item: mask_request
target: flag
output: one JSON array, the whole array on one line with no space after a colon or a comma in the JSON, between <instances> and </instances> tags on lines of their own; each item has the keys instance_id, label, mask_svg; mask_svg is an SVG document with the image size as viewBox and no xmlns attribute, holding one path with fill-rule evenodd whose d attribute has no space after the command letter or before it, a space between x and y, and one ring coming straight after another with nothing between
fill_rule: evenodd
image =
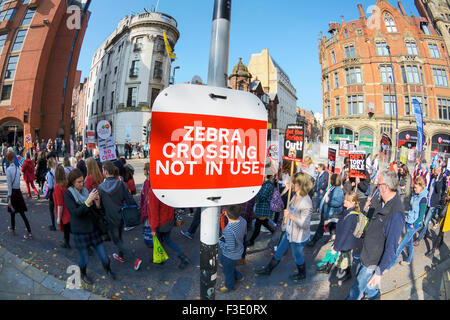
<instances>
[{"instance_id":1,"label":"flag","mask_svg":"<svg viewBox=\"0 0 450 320\"><path fill-rule=\"evenodd\" d=\"M170 48L170 44L169 44L166 32L163 32L165 47L167 52L171 59L177 59L177 58L173 52L171 46Z\"/></svg>"},{"instance_id":2,"label":"flag","mask_svg":"<svg viewBox=\"0 0 450 320\"><path fill-rule=\"evenodd\" d=\"M412 99L413 104L414 112L416 120L418 136L416 150L420 152L421 151L423 151L423 118L422 107L420 103L419 103L417 99Z\"/></svg>"}]
</instances>

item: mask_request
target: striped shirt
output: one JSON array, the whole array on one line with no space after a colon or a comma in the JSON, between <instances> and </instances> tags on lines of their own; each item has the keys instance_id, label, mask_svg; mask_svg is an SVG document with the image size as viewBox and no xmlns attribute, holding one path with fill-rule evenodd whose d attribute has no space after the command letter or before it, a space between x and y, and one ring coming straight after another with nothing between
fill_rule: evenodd
<instances>
[{"instance_id":1,"label":"striped shirt","mask_svg":"<svg viewBox=\"0 0 450 320\"><path fill-rule=\"evenodd\" d=\"M237 260L241 259L244 251L244 242L247 231L247 222L240 216L238 222L229 222L222 232L222 236L224 237L225 241L219 241L219 246L222 250L223 255L228 258L233 260Z\"/></svg>"}]
</instances>

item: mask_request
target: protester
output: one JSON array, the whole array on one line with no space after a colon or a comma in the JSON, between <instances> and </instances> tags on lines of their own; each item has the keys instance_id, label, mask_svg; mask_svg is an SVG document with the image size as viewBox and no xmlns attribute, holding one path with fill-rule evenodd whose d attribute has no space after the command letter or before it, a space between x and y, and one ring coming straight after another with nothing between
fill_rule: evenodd
<instances>
[{"instance_id":1,"label":"protester","mask_svg":"<svg viewBox=\"0 0 450 320\"><path fill-rule=\"evenodd\" d=\"M432 173L430 177L430 182L428 187L427 204L428 209L423 226L414 244L416 246L418 246L421 240L425 237L428 230L428 226L432 218L434 218L442 208L443 199L445 195L445 185L440 166L435 166Z\"/></svg>"},{"instance_id":2,"label":"protester","mask_svg":"<svg viewBox=\"0 0 450 320\"><path fill-rule=\"evenodd\" d=\"M55 215L54 210L54 204L53 195L55 183L55 170L57 165L56 158L52 157L49 157L47 163L49 171L47 173L46 178L48 189L47 193L47 197L49 201L49 209L51 221L51 225L49 226L49 230L52 231L56 231Z\"/></svg>"},{"instance_id":3,"label":"protester","mask_svg":"<svg viewBox=\"0 0 450 320\"><path fill-rule=\"evenodd\" d=\"M411 192L411 188L412 178L409 172L408 166L406 164L402 164L399 169L399 179L400 193L404 206L405 211L410 209Z\"/></svg>"},{"instance_id":4,"label":"protester","mask_svg":"<svg viewBox=\"0 0 450 320\"><path fill-rule=\"evenodd\" d=\"M280 171L281 181L281 185L283 189L281 193L281 196L284 204L284 208L288 207L287 206L287 202L288 194L290 183L291 178L290 174L292 164L294 167L292 171L294 173L298 172L297 171L297 166L295 162L288 161L284 160Z\"/></svg>"},{"instance_id":5,"label":"protester","mask_svg":"<svg viewBox=\"0 0 450 320\"><path fill-rule=\"evenodd\" d=\"M315 208L318 213L319 211L320 204L324 196L329 184L329 175L328 171L325 170L325 165L321 163L318 166L318 174L314 188L316 199Z\"/></svg>"},{"instance_id":6,"label":"protester","mask_svg":"<svg viewBox=\"0 0 450 320\"><path fill-rule=\"evenodd\" d=\"M178 266L179 269L185 269L190 262L188 258L181 250L175 242L170 238L170 234L173 227L175 223L175 215L174 208L168 206L161 202L155 195L150 186L149 193L148 216L149 223L151 227L152 232L151 233L153 237L157 236L161 244L166 243L171 249L177 253L180 263Z\"/></svg>"},{"instance_id":7,"label":"protester","mask_svg":"<svg viewBox=\"0 0 450 320\"><path fill-rule=\"evenodd\" d=\"M76 167L83 173L83 177L86 178L87 174L87 168L84 160L83 159L83 153L79 152L76 155L77 165Z\"/></svg>"},{"instance_id":8,"label":"protester","mask_svg":"<svg viewBox=\"0 0 450 320\"><path fill-rule=\"evenodd\" d=\"M70 214L64 202L64 195L67 190L67 179L65 170L62 165L57 165L55 172L55 185L53 193L53 198L55 206L57 224L60 230L64 232L64 241L61 247L67 249L71 249L70 242Z\"/></svg>"},{"instance_id":9,"label":"protester","mask_svg":"<svg viewBox=\"0 0 450 320\"><path fill-rule=\"evenodd\" d=\"M370 178L372 183L376 183L374 182L377 181L377 176L379 169L379 157L377 153L373 158L372 163L370 174Z\"/></svg>"},{"instance_id":10,"label":"protester","mask_svg":"<svg viewBox=\"0 0 450 320\"><path fill-rule=\"evenodd\" d=\"M22 172L24 175L24 180L26 184L27 192L29 198L31 198L32 197L30 187L34 191L35 195L39 198L39 193L36 188L34 184L34 180L36 179L35 172L35 168L34 163L31 159L31 157L29 153L27 153L26 159L23 164L22 167Z\"/></svg>"},{"instance_id":11,"label":"protester","mask_svg":"<svg viewBox=\"0 0 450 320\"><path fill-rule=\"evenodd\" d=\"M148 210L149 194L150 184L149 180L150 170L150 165L147 161L144 166L144 172L145 180L143 186L141 190L140 199L141 223L144 224L143 231L144 241L148 247L153 247L153 240L151 234L151 228L148 219Z\"/></svg>"},{"instance_id":12,"label":"protester","mask_svg":"<svg viewBox=\"0 0 450 320\"><path fill-rule=\"evenodd\" d=\"M134 179L134 168L133 168L128 164L127 163L124 167L124 173L123 180L127 186L129 192L133 195L135 195L137 192Z\"/></svg>"},{"instance_id":13,"label":"protester","mask_svg":"<svg viewBox=\"0 0 450 320\"><path fill-rule=\"evenodd\" d=\"M23 238L27 240L32 238L31 228L28 220L25 214L27 207L23 198L22 193L20 189L20 177L21 175L19 167L15 165L14 160L14 152L8 152L7 159L10 164L6 171L7 184L8 190L7 196L8 202L8 211L10 214L11 221L11 225L8 229L12 235L15 235L15 214L19 213L23 220L27 230L27 234Z\"/></svg>"},{"instance_id":14,"label":"protester","mask_svg":"<svg viewBox=\"0 0 450 320\"><path fill-rule=\"evenodd\" d=\"M126 261L125 256L132 257L134 258L134 268L137 272L142 264L142 260L136 257L132 251L125 248L122 237L122 231L124 226L124 222L121 215L121 211L125 203L127 205L135 204L135 201L129 193L125 184L114 176L115 167L111 161L105 161L103 164L103 175L105 178L104 182L99 185L98 189L101 202L101 208L104 209L106 219L108 223L108 233L114 244L118 250L118 254L113 252L113 258L122 263ZM92 165L97 166L94 159L92 159Z\"/></svg>"},{"instance_id":15,"label":"protester","mask_svg":"<svg viewBox=\"0 0 450 320\"><path fill-rule=\"evenodd\" d=\"M349 178L352 182L352 186L355 187L355 191L357 192L359 200L359 204L360 208L364 208L366 202L368 197L369 194L370 196L370 178L369 174L366 169L365 171L364 169L364 174L365 178Z\"/></svg>"},{"instance_id":16,"label":"protester","mask_svg":"<svg viewBox=\"0 0 450 320\"><path fill-rule=\"evenodd\" d=\"M85 182L85 186L88 191L92 191L94 189L98 189L99 185L104 181L104 177L97 164L96 160L93 158L89 158L86 160L87 172L87 176Z\"/></svg>"},{"instance_id":17,"label":"protester","mask_svg":"<svg viewBox=\"0 0 450 320\"><path fill-rule=\"evenodd\" d=\"M317 175L316 169L311 157L310 156L306 156L304 159L304 164L305 166L306 167L301 169L301 172L308 174L308 176L310 177L313 187L315 184L315 179ZM311 199L313 199L314 193L314 188L311 188L309 195Z\"/></svg>"},{"instance_id":18,"label":"protester","mask_svg":"<svg viewBox=\"0 0 450 320\"><path fill-rule=\"evenodd\" d=\"M68 185L68 189L64 194L64 202L70 214L70 225L73 241L79 253L80 257L78 264L80 268L82 280L89 284L93 285L93 280L87 275L86 271L89 257L88 250L89 247L94 247L106 273L110 279L115 280L115 276L110 267L110 261L104 248L100 231L98 229L97 218L100 213L100 198L97 190L93 190L90 194L84 186L84 178L83 174L79 169L75 169L69 174Z\"/></svg>"},{"instance_id":19,"label":"protester","mask_svg":"<svg viewBox=\"0 0 450 320\"><path fill-rule=\"evenodd\" d=\"M87 158L91 157L91 153L87 146L85 145L82 150L81 153L82 151L82 155L81 157L85 159L89 159Z\"/></svg>"},{"instance_id":20,"label":"protester","mask_svg":"<svg viewBox=\"0 0 450 320\"><path fill-rule=\"evenodd\" d=\"M47 160L49 160L51 158L55 158L55 161L57 161L57 154L54 149L52 144L49 144L47 148L48 150L47 156L46 154Z\"/></svg>"},{"instance_id":21,"label":"protester","mask_svg":"<svg viewBox=\"0 0 450 320\"><path fill-rule=\"evenodd\" d=\"M244 244L247 231L247 222L240 216L241 208L239 205L232 205L224 208L225 214L228 220L228 223L222 232L222 236L219 240L219 246L221 250L220 261L223 267L223 271L225 278L225 285L219 289L223 294L234 290L235 281L241 281L243 278L242 274L236 270L236 264L242 257L245 249Z\"/></svg>"},{"instance_id":22,"label":"protester","mask_svg":"<svg viewBox=\"0 0 450 320\"><path fill-rule=\"evenodd\" d=\"M6 142L5 141L2 145L1 156L2 154L2 169L4 175L6 173L5 168L5 164L7 160L8 146Z\"/></svg>"},{"instance_id":23,"label":"protester","mask_svg":"<svg viewBox=\"0 0 450 320\"><path fill-rule=\"evenodd\" d=\"M285 233L278 246L272 259L268 265L256 271L256 274L263 275L270 275L272 271L279 263L282 258L290 247L298 270L299 271L289 278L295 281L301 280L306 278L306 267L303 255L303 249L309 238L310 234L310 223L313 207L311 198L308 195L313 186L310 178L307 174L301 173L297 173L294 177L293 181L294 195L288 209L284 211L284 220L283 229Z\"/></svg>"},{"instance_id":24,"label":"protester","mask_svg":"<svg viewBox=\"0 0 450 320\"><path fill-rule=\"evenodd\" d=\"M365 233L360 261L357 267L355 275L356 277L347 299L348 300L360 300L364 295L366 299L372 300L380 298L380 290L376 287L380 284L383 272L391 265L397 249L397 245L404 225L403 208L400 197L397 193L398 187L398 179L394 172L389 170L384 170L378 174L378 179L377 183L382 201L377 207Z\"/></svg>"},{"instance_id":25,"label":"protester","mask_svg":"<svg viewBox=\"0 0 450 320\"><path fill-rule=\"evenodd\" d=\"M408 249L408 255L407 259L401 262L402 265L408 265L412 262L414 249L413 242L413 237L420 227L422 225L426 210L427 210L427 200L428 190L424 188L426 187L425 181L422 177L418 177L414 182L414 194L411 199L410 204L411 209L407 211L406 210L405 225L406 232L402 241L398 247L395 258L392 263L391 267L395 264L402 252L405 247L409 248Z\"/></svg>"},{"instance_id":26,"label":"protester","mask_svg":"<svg viewBox=\"0 0 450 320\"><path fill-rule=\"evenodd\" d=\"M46 158L45 151L41 151L38 156L38 158L36 170L36 180L40 189L40 193L42 193L44 184L45 183L46 175L48 171L47 162Z\"/></svg>"},{"instance_id":27,"label":"protester","mask_svg":"<svg viewBox=\"0 0 450 320\"><path fill-rule=\"evenodd\" d=\"M424 254L428 257L431 258L434 256L436 249L441 248L439 247L443 244L444 238L444 233L449 231L450 229L450 188L449 188L445 198L444 201L445 205L443 209L440 214L439 232L436 238L435 238L429 251Z\"/></svg>"},{"instance_id":28,"label":"protester","mask_svg":"<svg viewBox=\"0 0 450 320\"><path fill-rule=\"evenodd\" d=\"M70 173L74 168L71 164L70 159L69 157L65 156L63 160L63 164L66 176L67 179L68 177L68 176Z\"/></svg>"},{"instance_id":29,"label":"protester","mask_svg":"<svg viewBox=\"0 0 450 320\"><path fill-rule=\"evenodd\" d=\"M248 246L253 246L256 239L260 232L262 224L272 233L276 230L269 224L269 219L273 219L274 215L270 208L270 204L274 190L274 186L272 182L273 174L272 170L266 170L266 174L264 182L260 190L255 198L255 214L256 218L254 230L252 235L248 243Z\"/></svg>"},{"instance_id":30,"label":"protester","mask_svg":"<svg viewBox=\"0 0 450 320\"><path fill-rule=\"evenodd\" d=\"M344 193L345 194L351 193L353 190L352 182L351 181L349 176L349 172L348 170L344 172L343 179L343 183L342 185Z\"/></svg>"}]
</instances>

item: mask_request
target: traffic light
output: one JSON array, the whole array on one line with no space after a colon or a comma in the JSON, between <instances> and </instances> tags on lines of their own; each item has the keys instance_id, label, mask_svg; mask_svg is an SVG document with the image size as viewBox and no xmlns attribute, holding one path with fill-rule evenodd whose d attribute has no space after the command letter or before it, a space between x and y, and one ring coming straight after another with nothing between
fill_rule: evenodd
<instances>
[{"instance_id":1,"label":"traffic light","mask_svg":"<svg viewBox=\"0 0 450 320\"><path fill-rule=\"evenodd\" d=\"M146 136L147 134L147 127L145 126L143 126L143 135Z\"/></svg>"}]
</instances>

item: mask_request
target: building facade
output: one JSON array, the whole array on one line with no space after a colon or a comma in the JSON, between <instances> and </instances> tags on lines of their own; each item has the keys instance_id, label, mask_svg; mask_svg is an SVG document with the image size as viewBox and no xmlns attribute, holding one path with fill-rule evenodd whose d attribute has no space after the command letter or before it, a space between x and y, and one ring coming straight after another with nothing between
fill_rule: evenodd
<instances>
[{"instance_id":1,"label":"building facade","mask_svg":"<svg viewBox=\"0 0 450 320\"><path fill-rule=\"evenodd\" d=\"M264 91L271 94L277 94L279 103L277 110L277 123L276 127L283 134L288 124L296 123L296 117L297 95L296 90L292 84L287 74L271 56L268 49L264 49L261 53L253 54L248 65L248 69L252 76L252 81L260 81Z\"/></svg>"},{"instance_id":2,"label":"building facade","mask_svg":"<svg viewBox=\"0 0 450 320\"><path fill-rule=\"evenodd\" d=\"M305 137L308 142L322 142L322 130L320 121L316 117L313 111L304 109L297 107L297 124L303 124L305 127Z\"/></svg>"},{"instance_id":3,"label":"building facade","mask_svg":"<svg viewBox=\"0 0 450 320\"><path fill-rule=\"evenodd\" d=\"M85 108L87 92L88 83L88 79L84 78L83 82L81 82L81 71L77 71L73 92L72 98L71 121L71 138L77 147L81 144L82 145L85 128Z\"/></svg>"},{"instance_id":4,"label":"building facade","mask_svg":"<svg viewBox=\"0 0 450 320\"><path fill-rule=\"evenodd\" d=\"M261 82L257 80L251 82L252 76L248 70L248 69L242 62L242 57L233 69L232 73L229 77L229 88L236 90L240 90L250 92L257 96L264 104L266 108L268 115L268 129L277 129L277 112L279 100L277 94L273 93L266 93L263 88Z\"/></svg>"},{"instance_id":5,"label":"building facade","mask_svg":"<svg viewBox=\"0 0 450 320\"><path fill-rule=\"evenodd\" d=\"M169 85L171 65L171 59L166 51L163 36L164 31L167 35L169 44L174 47L180 35L177 29L177 23L175 19L165 14L156 12L150 12L131 16L127 16L120 21L117 27L104 43L95 52L91 66L85 108L86 122L85 130L96 130L99 121L106 120L111 123L112 135L119 146L120 151L123 152L123 145L128 141L133 144L145 142L149 135L144 135L144 127L149 129L150 123L152 106L158 94Z\"/></svg>"},{"instance_id":6,"label":"building facade","mask_svg":"<svg viewBox=\"0 0 450 320\"><path fill-rule=\"evenodd\" d=\"M445 0L415 0L415 4L417 9L419 13L422 17L426 17L432 24L437 33L443 37L446 47L450 49L450 6L449 1Z\"/></svg>"},{"instance_id":7,"label":"building facade","mask_svg":"<svg viewBox=\"0 0 450 320\"><path fill-rule=\"evenodd\" d=\"M417 130L413 107L413 98L421 103L424 117L424 141L427 145L425 156L430 159L432 152L449 153L449 124L450 90L448 82L448 53L443 48L444 38L437 33L430 21L423 17L406 16L400 1L399 8L394 8L388 1L378 0L376 4L379 9L380 21L376 22L367 18L361 5L358 4L360 19L352 21L339 23L330 23L329 37L321 36L319 40L319 55L322 71L324 130L324 142L337 144L340 138L345 138L358 144L360 149L372 154L379 154L382 134L386 133L392 140L393 148L404 145L411 149L415 147L417 140ZM397 135L397 114L398 116L398 138ZM437 144L433 141L444 141Z\"/></svg>"},{"instance_id":8,"label":"building facade","mask_svg":"<svg viewBox=\"0 0 450 320\"><path fill-rule=\"evenodd\" d=\"M23 137L30 133L34 142L34 139L63 138L69 143L72 92L78 59L89 17L88 9L90 1L42 0L0 1L0 66L1 70L0 107L0 140L10 143L23 142ZM79 28L73 28L69 21L73 20L74 11L68 11L68 6L77 5L80 21Z\"/></svg>"}]
</instances>

